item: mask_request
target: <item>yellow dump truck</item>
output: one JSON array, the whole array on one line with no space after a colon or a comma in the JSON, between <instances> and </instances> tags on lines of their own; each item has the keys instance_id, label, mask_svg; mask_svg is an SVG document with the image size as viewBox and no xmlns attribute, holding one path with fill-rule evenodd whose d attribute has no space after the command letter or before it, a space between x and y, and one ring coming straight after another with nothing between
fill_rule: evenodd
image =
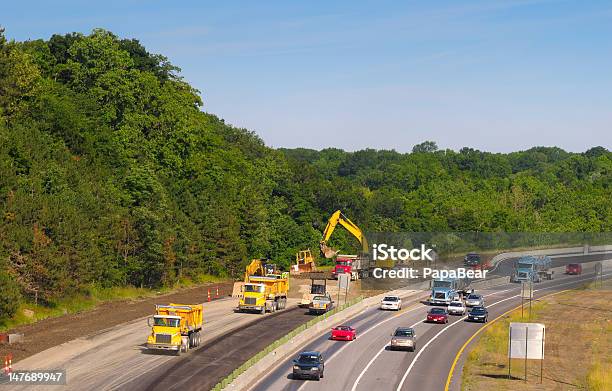
<instances>
[{"instance_id":1,"label":"yellow dump truck","mask_svg":"<svg viewBox=\"0 0 612 391\"><path fill-rule=\"evenodd\" d=\"M201 333L203 322L203 308L202 304L194 305L170 304L168 305L156 305L156 312L154 316L148 319L148 323L151 328L151 333L148 337L146 347L151 350L166 350L173 351L176 355L180 355L181 351L186 352L191 348L199 346L201 341Z\"/></svg>"},{"instance_id":2,"label":"yellow dump truck","mask_svg":"<svg viewBox=\"0 0 612 391\"><path fill-rule=\"evenodd\" d=\"M287 296L289 288L289 276L287 272L278 272L274 266L270 264L266 264L261 260L253 260L246 270L244 284L242 287L242 293L238 307L238 312L245 312L249 311L256 312L263 314L267 311L272 312L286 308L287 302Z\"/></svg>"}]
</instances>

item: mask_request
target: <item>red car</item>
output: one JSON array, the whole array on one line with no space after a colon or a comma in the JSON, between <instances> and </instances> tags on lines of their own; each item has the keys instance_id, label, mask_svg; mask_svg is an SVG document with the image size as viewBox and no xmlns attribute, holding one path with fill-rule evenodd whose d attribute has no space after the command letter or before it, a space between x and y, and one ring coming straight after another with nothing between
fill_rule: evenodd
<instances>
[{"instance_id":1,"label":"red car","mask_svg":"<svg viewBox=\"0 0 612 391\"><path fill-rule=\"evenodd\" d=\"M430 310L427 315L426 321L428 322L437 323L444 323L442 324L448 323L448 314L446 309L438 307L435 307Z\"/></svg>"},{"instance_id":2,"label":"red car","mask_svg":"<svg viewBox=\"0 0 612 391\"><path fill-rule=\"evenodd\" d=\"M582 272L582 265L577 263L574 263L566 265L566 274L571 275L580 275Z\"/></svg>"},{"instance_id":3,"label":"red car","mask_svg":"<svg viewBox=\"0 0 612 391\"><path fill-rule=\"evenodd\" d=\"M342 325L332 328L331 335L331 340L344 340L351 341L356 339L356 329L349 326Z\"/></svg>"}]
</instances>

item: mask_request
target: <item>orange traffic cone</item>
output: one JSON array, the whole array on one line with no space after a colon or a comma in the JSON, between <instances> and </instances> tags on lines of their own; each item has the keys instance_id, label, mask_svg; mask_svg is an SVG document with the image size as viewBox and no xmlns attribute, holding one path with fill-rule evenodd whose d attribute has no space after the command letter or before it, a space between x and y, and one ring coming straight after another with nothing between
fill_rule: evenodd
<instances>
[{"instance_id":1,"label":"orange traffic cone","mask_svg":"<svg viewBox=\"0 0 612 391\"><path fill-rule=\"evenodd\" d=\"M9 353L8 358L8 372L11 373L12 371L12 353Z\"/></svg>"},{"instance_id":2,"label":"orange traffic cone","mask_svg":"<svg viewBox=\"0 0 612 391\"><path fill-rule=\"evenodd\" d=\"M211 296L210 289L208 289L207 299L209 303L211 300Z\"/></svg>"},{"instance_id":3,"label":"orange traffic cone","mask_svg":"<svg viewBox=\"0 0 612 391\"><path fill-rule=\"evenodd\" d=\"M216 291L216 296L214 297L219 298L219 289L217 286Z\"/></svg>"}]
</instances>

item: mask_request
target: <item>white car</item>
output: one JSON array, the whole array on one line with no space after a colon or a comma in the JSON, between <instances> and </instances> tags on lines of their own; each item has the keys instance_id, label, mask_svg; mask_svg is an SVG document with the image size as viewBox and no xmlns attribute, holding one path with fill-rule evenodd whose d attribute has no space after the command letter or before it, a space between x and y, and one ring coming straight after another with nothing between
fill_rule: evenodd
<instances>
[{"instance_id":1,"label":"white car","mask_svg":"<svg viewBox=\"0 0 612 391\"><path fill-rule=\"evenodd\" d=\"M381 302L380 309L383 310L394 310L398 311L401 310L401 306L402 306L401 300L399 296L391 295L384 297Z\"/></svg>"},{"instance_id":2,"label":"white car","mask_svg":"<svg viewBox=\"0 0 612 391\"><path fill-rule=\"evenodd\" d=\"M459 315L463 316L466 312L466 308L465 304L461 301L452 301L449 305L447 309L448 313L452 315Z\"/></svg>"}]
</instances>

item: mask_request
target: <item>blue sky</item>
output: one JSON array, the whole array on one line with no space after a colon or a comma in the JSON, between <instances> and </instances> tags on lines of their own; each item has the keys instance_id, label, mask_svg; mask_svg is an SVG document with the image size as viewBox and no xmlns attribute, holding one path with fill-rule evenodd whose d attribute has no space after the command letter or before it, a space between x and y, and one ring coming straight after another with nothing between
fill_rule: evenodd
<instances>
[{"instance_id":1,"label":"blue sky","mask_svg":"<svg viewBox=\"0 0 612 391\"><path fill-rule=\"evenodd\" d=\"M456 149L466 146L502 153L538 145L558 146L575 152L600 144L612 150L612 2L606 1L382 1L183 1L178 5L165 1L122 1L86 2L57 0L53 2L12 2L3 5L0 21L8 37L18 40L48 38L54 33L87 32L96 27L104 27L123 37L137 38L152 52L164 54L182 70L183 77L202 92L206 111L217 114L229 123L256 131L268 145L279 147L340 148L351 150L366 148L410 150L415 143L434 139L440 147Z\"/></svg>"}]
</instances>

